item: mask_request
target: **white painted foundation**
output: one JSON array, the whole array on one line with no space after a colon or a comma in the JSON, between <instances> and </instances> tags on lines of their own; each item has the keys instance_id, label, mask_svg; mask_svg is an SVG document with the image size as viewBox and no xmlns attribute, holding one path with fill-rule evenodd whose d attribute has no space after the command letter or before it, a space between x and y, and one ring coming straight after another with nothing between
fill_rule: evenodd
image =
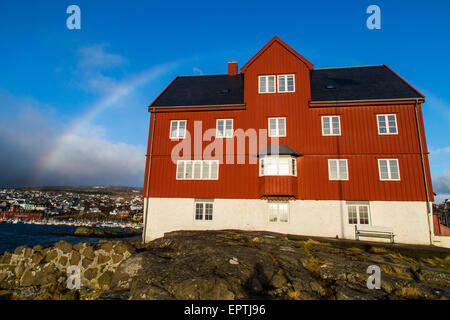
<instances>
[{"instance_id":1,"label":"white painted foundation","mask_svg":"<svg viewBox=\"0 0 450 320\"><path fill-rule=\"evenodd\" d=\"M288 234L303 235L351 239L355 239L355 226L348 223L347 201L330 200L289 200L289 223L277 223L269 222L268 201L257 199L214 199L213 221L198 221L194 219L194 198L149 198L148 215L148 222L146 226L146 242L161 237L167 232L179 230L212 230L231 229L269 231ZM395 243L402 243L430 245L429 228L427 219L426 202L398 201L369 201L369 207L370 225L375 226L390 227L394 229ZM370 238L361 237L360 240L381 241L389 241L388 239ZM147 197L144 201L144 216L148 199Z\"/></svg>"}]
</instances>

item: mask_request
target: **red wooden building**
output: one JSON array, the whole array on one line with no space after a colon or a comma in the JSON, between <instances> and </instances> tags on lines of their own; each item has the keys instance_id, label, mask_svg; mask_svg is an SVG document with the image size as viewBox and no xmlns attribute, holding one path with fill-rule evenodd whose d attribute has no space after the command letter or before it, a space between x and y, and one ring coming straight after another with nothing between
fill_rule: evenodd
<instances>
[{"instance_id":1,"label":"red wooden building","mask_svg":"<svg viewBox=\"0 0 450 320\"><path fill-rule=\"evenodd\" d=\"M433 200L427 149L421 107L425 97L386 65L373 66L319 69L276 36L239 70L236 62L229 62L227 75L177 76L169 85L148 107L151 114L144 188L145 242L174 230L234 229L265 230L285 233L344 238L355 238L355 228L394 233L396 242L431 244L433 236L429 202Z\"/></svg>"}]
</instances>

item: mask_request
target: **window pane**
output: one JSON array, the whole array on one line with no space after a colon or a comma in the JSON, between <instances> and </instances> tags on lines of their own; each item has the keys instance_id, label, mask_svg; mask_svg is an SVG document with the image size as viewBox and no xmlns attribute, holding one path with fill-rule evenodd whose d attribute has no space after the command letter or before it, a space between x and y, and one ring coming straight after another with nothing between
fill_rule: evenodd
<instances>
[{"instance_id":1,"label":"window pane","mask_svg":"<svg viewBox=\"0 0 450 320\"><path fill-rule=\"evenodd\" d=\"M275 92L275 76L268 76L268 92Z\"/></svg>"},{"instance_id":2,"label":"window pane","mask_svg":"<svg viewBox=\"0 0 450 320\"><path fill-rule=\"evenodd\" d=\"M387 161L385 160L380 160L379 163L380 171L380 175L381 179L389 179L388 169L387 165Z\"/></svg>"},{"instance_id":3,"label":"window pane","mask_svg":"<svg viewBox=\"0 0 450 320\"><path fill-rule=\"evenodd\" d=\"M287 84L288 90L286 91L290 92L294 92L295 91L294 84L294 75L291 75L287 76Z\"/></svg>"},{"instance_id":4,"label":"window pane","mask_svg":"<svg viewBox=\"0 0 450 320\"><path fill-rule=\"evenodd\" d=\"M185 135L186 121L179 121L179 129L178 136L179 138L183 138Z\"/></svg>"},{"instance_id":5,"label":"window pane","mask_svg":"<svg viewBox=\"0 0 450 320\"><path fill-rule=\"evenodd\" d=\"M217 179L218 177L218 162L216 161L212 161L211 164L211 172L210 179Z\"/></svg>"},{"instance_id":6,"label":"window pane","mask_svg":"<svg viewBox=\"0 0 450 320\"><path fill-rule=\"evenodd\" d=\"M385 116L379 115L378 118L379 133L387 133L386 125Z\"/></svg>"},{"instance_id":7,"label":"window pane","mask_svg":"<svg viewBox=\"0 0 450 320\"><path fill-rule=\"evenodd\" d=\"M359 212L360 220L360 224L369 224L368 213L368 207L366 206L359 206Z\"/></svg>"},{"instance_id":8,"label":"window pane","mask_svg":"<svg viewBox=\"0 0 450 320\"><path fill-rule=\"evenodd\" d=\"M347 161L343 160L339 160L339 179L347 180Z\"/></svg>"},{"instance_id":9,"label":"window pane","mask_svg":"<svg viewBox=\"0 0 450 320\"><path fill-rule=\"evenodd\" d=\"M224 121L222 120L218 120L217 123L217 137L223 137L224 135Z\"/></svg>"},{"instance_id":10,"label":"window pane","mask_svg":"<svg viewBox=\"0 0 450 320\"><path fill-rule=\"evenodd\" d=\"M284 92L286 91L285 82L285 76L278 76L278 91L280 92Z\"/></svg>"},{"instance_id":11,"label":"window pane","mask_svg":"<svg viewBox=\"0 0 450 320\"><path fill-rule=\"evenodd\" d=\"M357 224L357 217L356 206L349 206L348 208L348 212L349 224Z\"/></svg>"},{"instance_id":12,"label":"window pane","mask_svg":"<svg viewBox=\"0 0 450 320\"><path fill-rule=\"evenodd\" d=\"M259 79L259 92L263 93L267 92L266 87L266 77L262 76L260 76Z\"/></svg>"},{"instance_id":13,"label":"window pane","mask_svg":"<svg viewBox=\"0 0 450 320\"><path fill-rule=\"evenodd\" d=\"M269 203L269 221L272 222L277 222L277 204L275 203Z\"/></svg>"},{"instance_id":14,"label":"window pane","mask_svg":"<svg viewBox=\"0 0 450 320\"><path fill-rule=\"evenodd\" d=\"M184 161L178 161L177 164L177 179L183 179L184 177Z\"/></svg>"},{"instance_id":15,"label":"window pane","mask_svg":"<svg viewBox=\"0 0 450 320\"><path fill-rule=\"evenodd\" d=\"M203 218L203 203L196 203L195 218L197 220L202 220Z\"/></svg>"},{"instance_id":16,"label":"window pane","mask_svg":"<svg viewBox=\"0 0 450 320\"><path fill-rule=\"evenodd\" d=\"M279 221L282 222L288 222L288 203L281 203L278 205L279 213Z\"/></svg>"},{"instance_id":17,"label":"window pane","mask_svg":"<svg viewBox=\"0 0 450 320\"><path fill-rule=\"evenodd\" d=\"M277 136L277 120L273 118L272 118L270 119L269 120L269 135L272 136Z\"/></svg>"},{"instance_id":18,"label":"window pane","mask_svg":"<svg viewBox=\"0 0 450 320\"><path fill-rule=\"evenodd\" d=\"M195 163L194 161L194 171L193 178L196 179L200 179L201 175L201 169L202 163L200 161L196 161Z\"/></svg>"},{"instance_id":19,"label":"window pane","mask_svg":"<svg viewBox=\"0 0 450 320\"><path fill-rule=\"evenodd\" d=\"M213 214L213 204L211 203L205 203L205 220L212 220Z\"/></svg>"},{"instance_id":20,"label":"window pane","mask_svg":"<svg viewBox=\"0 0 450 320\"><path fill-rule=\"evenodd\" d=\"M278 174L281 175L289 175L290 173L289 166L290 168L289 161L291 159L287 158L279 158L278 161Z\"/></svg>"},{"instance_id":21,"label":"window pane","mask_svg":"<svg viewBox=\"0 0 450 320\"><path fill-rule=\"evenodd\" d=\"M394 115L389 115L388 117L389 133L395 133L397 132L396 125L396 120Z\"/></svg>"},{"instance_id":22,"label":"window pane","mask_svg":"<svg viewBox=\"0 0 450 320\"><path fill-rule=\"evenodd\" d=\"M325 135L329 135L331 133L330 124L330 118L328 117L324 117L322 118L323 124L323 132Z\"/></svg>"},{"instance_id":23,"label":"window pane","mask_svg":"<svg viewBox=\"0 0 450 320\"><path fill-rule=\"evenodd\" d=\"M332 117L332 126L333 134L340 134L339 117Z\"/></svg>"},{"instance_id":24,"label":"window pane","mask_svg":"<svg viewBox=\"0 0 450 320\"><path fill-rule=\"evenodd\" d=\"M397 180L399 179L398 164L397 160L389 160L390 169L391 177L389 178Z\"/></svg>"},{"instance_id":25,"label":"window pane","mask_svg":"<svg viewBox=\"0 0 450 320\"><path fill-rule=\"evenodd\" d=\"M265 165L264 172L265 170L265 175L277 175L278 171L278 166L277 159L272 157L268 157L265 161Z\"/></svg>"},{"instance_id":26,"label":"window pane","mask_svg":"<svg viewBox=\"0 0 450 320\"><path fill-rule=\"evenodd\" d=\"M203 179L209 179L210 162L211 161L203 161L202 178Z\"/></svg>"},{"instance_id":27,"label":"window pane","mask_svg":"<svg viewBox=\"0 0 450 320\"><path fill-rule=\"evenodd\" d=\"M186 161L185 164L186 169L185 174L185 178L188 179L192 179L192 176L193 166L191 161Z\"/></svg>"},{"instance_id":28,"label":"window pane","mask_svg":"<svg viewBox=\"0 0 450 320\"><path fill-rule=\"evenodd\" d=\"M170 137L173 138L177 138L177 128L178 122L176 121L172 121L171 124L171 130Z\"/></svg>"},{"instance_id":29,"label":"window pane","mask_svg":"<svg viewBox=\"0 0 450 320\"><path fill-rule=\"evenodd\" d=\"M279 118L278 121L278 132L279 130L278 135L281 136L285 136L286 134L286 128L285 119L283 118Z\"/></svg>"},{"instance_id":30,"label":"window pane","mask_svg":"<svg viewBox=\"0 0 450 320\"><path fill-rule=\"evenodd\" d=\"M329 179L332 180L336 180L337 178L337 161L335 160L329 160Z\"/></svg>"},{"instance_id":31,"label":"window pane","mask_svg":"<svg viewBox=\"0 0 450 320\"><path fill-rule=\"evenodd\" d=\"M233 135L233 122L230 118L229 120L226 120L226 131L225 136L228 137L232 137Z\"/></svg>"}]
</instances>

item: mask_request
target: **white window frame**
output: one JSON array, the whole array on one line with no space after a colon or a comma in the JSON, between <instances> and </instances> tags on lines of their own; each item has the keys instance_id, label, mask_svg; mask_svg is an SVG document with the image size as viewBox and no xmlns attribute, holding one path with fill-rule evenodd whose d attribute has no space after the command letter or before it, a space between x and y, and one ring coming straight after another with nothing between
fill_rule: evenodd
<instances>
[{"instance_id":1,"label":"white window frame","mask_svg":"<svg viewBox=\"0 0 450 320\"><path fill-rule=\"evenodd\" d=\"M169 136L171 140L176 140L183 139L186 137L187 125L187 120L172 120L170 121ZM180 122L184 122L185 125L184 134L181 138L179 135L180 125ZM173 123L176 122L177 124L176 137L172 137L172 123Z\"/></svg>"},{"instance_id":2,"label":"white window frame","mask_svg":"<svg viewBox=\"0 0 450 320\"><path fill-rule=\"evenodd\" d=\"M268 137L286 137L287 135L287 124L286 117L271 117L269 118L268 119ZM276 121L276 133L275 135L271 135L270 122L271 119L275 119ZM279 121L280 119L284 119L285 128L284 133L284 135L280 135L279 125Z\"/></svg>"},{"instance_id":3,"label":"white window frame","mask_svg":"<svg viewBox=\"0 0 450 320\"><path fill-rule=\"evenodd\" d=\"M270 200L269 199L267 208L268 218L268 222L272 224L280 223L281 224L288 224L290 221L290 205L289 201L274 200ZM286 205L287 210L286 214L287 218L287 221L280 221L281 214L280 209L280 205ZM276 217L276 221L271 221L272 213L272 207L274 206L276 207L276 211L275 215Z\"/></svg>"},{"instance_id":4,"label":"white window frame","mask_svg":"<svg viewBox=\"0 0 450 320\"><path fill-rule=\"evenodd\" d=\"M176 180L219 180L219 160L177 160L176 171ZM195 164L197 163L201 163L200 173L200 177L199 178L195 178L194 174L195 170ZM187 164L191 164L192 169L192 177L190 178L186 178L186 168ZM216 178L212 178L212 164L216 162L217 170L217 176ZM208 173L208 178L203 178L203 171L205 167L205 163L208 163L208 169L209 175ZM183 163L183 178L178 177L179 168L182 162Z\"/></svg>"},{"instance_id":5,"label":"white window frame","mask_svg":"<svg viewBox=\"0 0 450 320\"><path fill-rule=\"evenodd\" d=\"M277 75L277 92L280 93L290 93L295 92L295 74L283 74L281 75ZM288 90L288 76L292 76L293 78L293 90L291 91ZM284 80L285 91L280 91L280 77L285 77Z\"/></svg>"},{"instance_id":6,"label":"white window frame","mask_svg":"<svg viewBox=\"0 0 450 320\"><path fill-rule=\"evenodd\" d=\"M258 76L258 93L261 94L272 94L277 92L277 79L276 75L262 75ZM275 91L271 92L268 91L269 87L269 83L268 79L269 77L273 77L274 79L274 90ZM261 78L266 78L266 85L265 90L267 91L261 91Z\"/></svg>"},{"instance_id":7,"label":"white window frame","mask_svg":"<svg viewBox=\"0 0 450 320\"><path fill-rule=\"evenodd\" d=\"M359 204L355 203L357 204L348 204L347 207L347 223L350 225L364 225L368 226L371 225L370 206L367 204ZM361 223L360 207L366 207L367 209L367 219L368 223L366 224ZM350 223L350 209L351 207L355 207L356 211L356 217L357 223Z\"/></svg>"},{"instance_id":8,"label":"white window frame","mask_svg":"<svg viewBox=\"0 0 450 320\"><path fill-rule=\"evenodd\" d=\"M322 136L341 136L341 125L340 116L338 115L332 115L328 116L321 116L322 130ZM337 117L338 119L339 129L339 133L335 134L333 131L332 119L333 117ZM328 134L325 133L324 120L324 118L329 118L329 123L330 125L329 130L330 128L330 133Z\"/></svg>"},{"instance_id":9,"label":"white window frame","mask_svg":"<svg viewBox=\"0 0 450 320\"><path fill-rule=\"evenodd\" d=\"M297 176L297 160L295 157L286 155L275 156L271 156L270 155L266 156L261 156L259 159L259 175L260 177L265 176ZM280 160L277 164L277 174L267 174L267 172L264 172L264 163L267 163L267 159L275 160L286 159L287 159L289 171L289 174L279 174L280 168Z\"/></svg>"},{"instance_id":10,"label":"white window frame","mask_svg":"<svg viewBox=\"0 0 450 320\"><path fill-rule=\"evenodd\" d=\"M328 159L328 165L329 181L339 181L337 180L348 181L349 179L348 164L348 160L346 159ZM346 174L347 177L345 179L341 177L340 176L340 164L341 162L345 162ZM336 179L332 179L331 176L331 164L332 162L336 162L336 171L337 169L336 176L337 176Z\"/></svg>"},{"instance_id":11,"label":"white window frame","mask_svg":"<svg viewBox=\"0 0 450 320\"><path fill-rule=\"evenodd\" d=\"M398 135L398 126L396 114L377 114L376 117L378 132L379 135ZM384 117L384 119L386 126L386 133L381 133L380 131L380 127L379 118L380 116ZM394 116L396 132L391 132L390 129L388 118L390 116Z\"/></svg>"},{"instance_id":12,"label":"white window frame","mask_svg":"<svg viewBox=\"0 0 450 320\"><path fill-rule=\"evenodd\" d=\"M234 120L232 119L217 119L216 122L216 138L232 138L234 134ZM223 135L219 135L219 129L218 131L219 125L219 121L223 121L223 129L225 134ZM227 121L231 121L231 136L229 133L227 136L226 125Z\"/></svg>"},{"instance_id":13,"label":"white window frame","mask_svg":"<svg viewBox=\"0 0 450 320\"><path fill-rule=\"evenodd\" d=\"M401 179L399 164L399 162L397 158L386 158L382 159L378 159L378 161L379 177L380 181L400 181ZM398 177L398 179L393 179L392 176L391 169L389 161L396 161L397 165ZM381 175L381 161L387 161L388 178L387 179L383 179Z\"/></svg>"},{"instance_id":14,"label":"white window frame","mask_svg":"<svg viewBox=\"0 0 450 320\"><path fill-rule=\"evenodd\" d=\"M207 221L205 222L213 221L214 217L214 202L212 201L194 201L194 215L193 217L194 221ZM206 205L208 204L212 206L211 211L211 219L205 219L206 217ZM197 219L197 204L203 205L202 206L202 217L201 219Z\"/></svg>"}]
</instances>

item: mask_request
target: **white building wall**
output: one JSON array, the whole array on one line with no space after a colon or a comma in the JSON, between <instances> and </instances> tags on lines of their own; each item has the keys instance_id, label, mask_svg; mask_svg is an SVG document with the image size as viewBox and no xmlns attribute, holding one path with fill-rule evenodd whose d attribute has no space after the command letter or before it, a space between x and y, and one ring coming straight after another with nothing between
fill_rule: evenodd
<instances>
[{"instance_id":1,"label":"white building wall","mask_svg":"<svg viewBox=\"0 0 450 320\"><path fill-rule=\"evenodd\" d=\"M277 223L269 222L268 201L257 199L214 199L213 221L199 221L194 219L194 198L150 198L148 210L148 223L146 227L146 242L161 237L167 232L179 230L211 230L232 229L268 231L290 234L338 238L355 239L355 226L348 223L347 205L346 201L322 200L289 200L289 223ZM426 207L426 202L398 201L369 201L370 224L374 226L393 227L396 243L430 244ZM389 241L388 239L366 238L360 240L383 241ZM147 197L144 201L144 216L147 203Z\"/></svg>"}]
</instances>

